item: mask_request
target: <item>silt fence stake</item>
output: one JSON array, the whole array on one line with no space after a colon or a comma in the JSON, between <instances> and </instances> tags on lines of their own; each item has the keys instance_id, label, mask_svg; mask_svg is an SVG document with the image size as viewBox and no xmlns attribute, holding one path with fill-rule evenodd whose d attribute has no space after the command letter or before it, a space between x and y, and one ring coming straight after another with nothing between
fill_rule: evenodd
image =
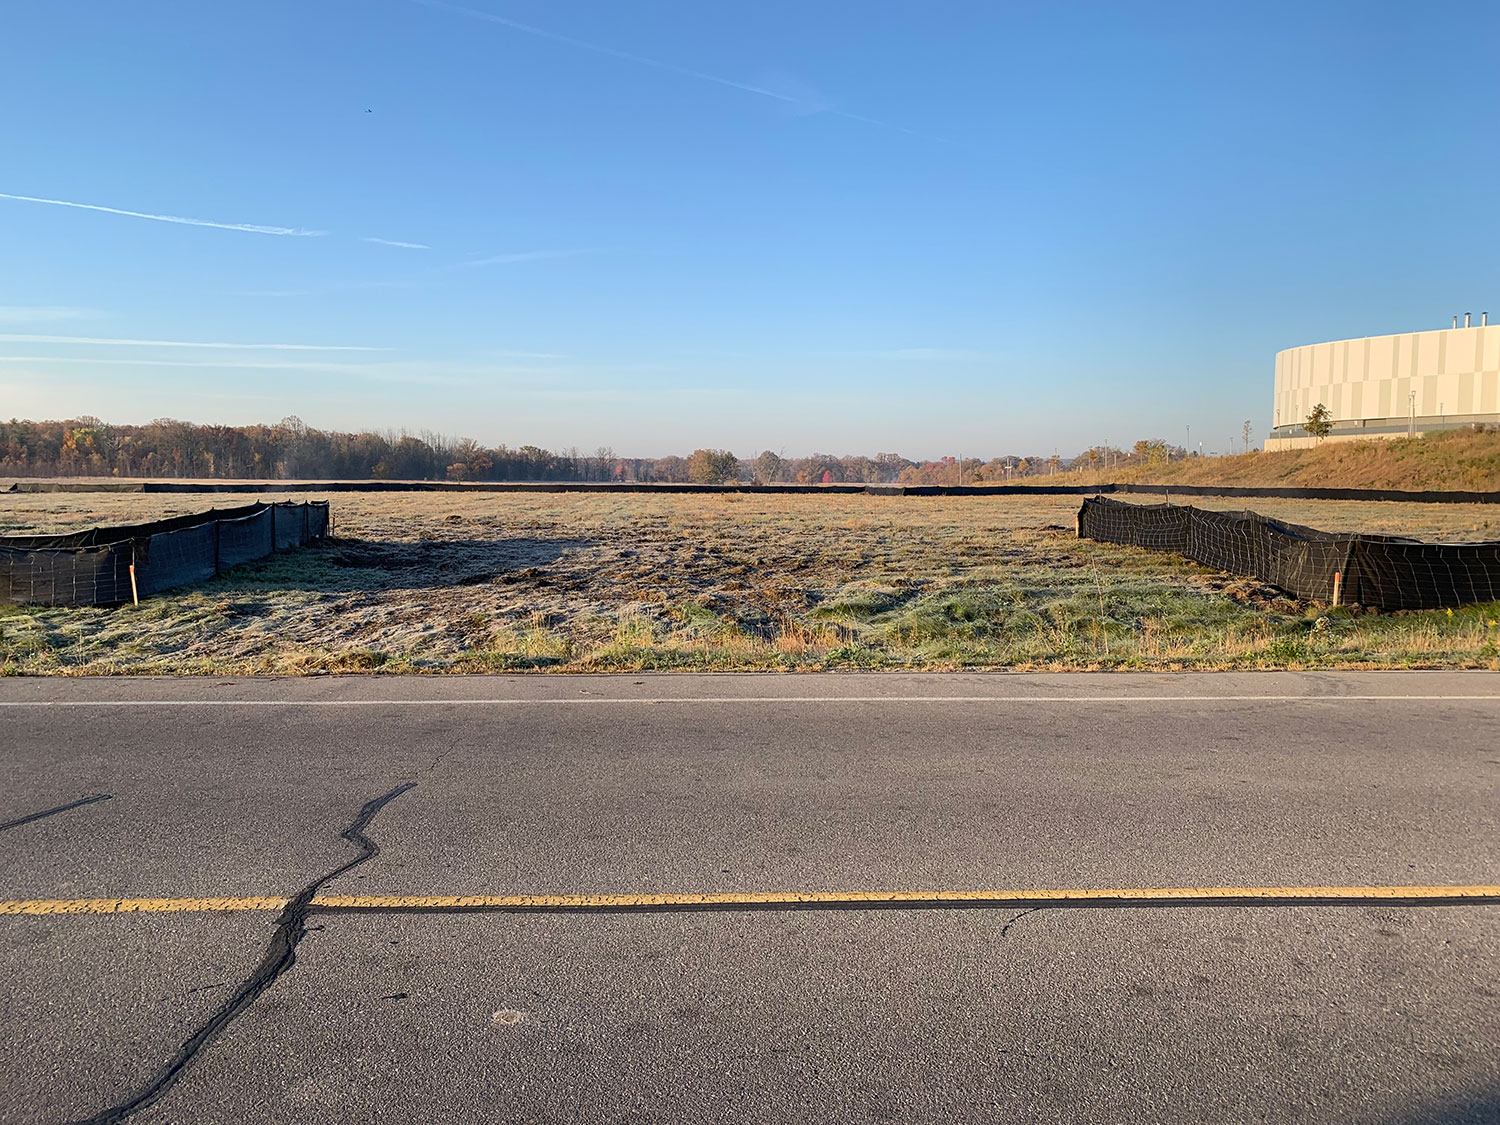
<instances>
[{"instance_id":1,"label":"silt fence stake","mask_svg":"<svg viewBox=\"0 0 1500 1125\"><path fill-rule=\"evenodd\" d=\"M1341 572L1335 571L1333 578L1332 606L1337 607L1340 603L1341 584L1342 582Z\"/></svg>"}]
</instances>

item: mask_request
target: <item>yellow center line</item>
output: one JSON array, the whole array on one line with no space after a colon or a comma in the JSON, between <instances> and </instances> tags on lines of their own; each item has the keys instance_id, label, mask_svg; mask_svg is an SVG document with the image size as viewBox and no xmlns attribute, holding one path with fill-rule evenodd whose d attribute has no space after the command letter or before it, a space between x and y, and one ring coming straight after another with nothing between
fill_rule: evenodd
<instances>
[{"instance_id":1,"label":"yellow center line","mask_svg":"<svg viewBox=\"0 0 1500 1125\"><path fill-rule=\"evenodd\" d=\"M1442 886L1339 886L1038 889L943 891L801 892L734 892L654 894L477 895L326 895L313 898L311 906L319 912L364 911L457 911L580 912L721 909L940 907L1111 905L1211 905L1215 903L1273 905L1357 905L1396 900L1414 903L1500 905L1500 885ZM290 900L282 896L197 898L121 898L0 900L0 915L81 915L256 911L281 911Z\"/></svg>"},{"instance_id":2,"label":"yellow center line","mask_svg":"<svg viewBox=\"0 0 1500 1125\"><path fill-rule=\"evenodd\" d=\"M0 915L42 915L203 912L250 911L280 911L289 900L283 897L157 898L109 898L0 901Z\"/></svg>"}]
</instances>

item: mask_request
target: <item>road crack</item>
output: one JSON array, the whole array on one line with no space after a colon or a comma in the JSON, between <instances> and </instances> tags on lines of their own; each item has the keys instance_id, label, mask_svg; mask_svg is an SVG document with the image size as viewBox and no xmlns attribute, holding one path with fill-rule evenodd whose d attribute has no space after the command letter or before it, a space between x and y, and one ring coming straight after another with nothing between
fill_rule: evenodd
<instances>
[{"instance_id":1,"label":"road crack","mask_svg":"<svg viewBox=\"0 0 1500 1125\"><path fill-rule=\"evenodd\" d=\"M1044 907L1032 907L1017 914L1004 923L999 935L1002 939L1007 936L1012 926L1021 919L1030 914L1036 913Z\"/></svg>"},{"instance_id":2,"label":"road crack","mask_svg":"<svg viewBox=\"0 0 1500 1125\"><path fill-rule=\"evenodd\" d=\"M82 798L72 802L34 813L0 824L0 831L8 830L47 817L82 806L97 802L111 799L113 794L100 794Z\"/></svg>"},{"instance_id":3,"label":"road crack","mask_svg":"<svg viewBox=\"0 0 1500 1125\"><path fill-rule=\"evenodd\" d=\"M90 1117L78 1120L74 1125L111 1125L156 1102L175 1085L198 1054L296 963L295 948L309 930L306 925L312 899L325 884L380 854L380 847L364 833L375 815L393 799L415 786L416 782L407 782L365 804L352 823L339 834L360 849L360 855L316 878L290 900L279 915L275 929L260 963L234 994L224 1002L202 1026L184 1041L166 1065L136 1094Z\"/></svg>"}]
</instances>

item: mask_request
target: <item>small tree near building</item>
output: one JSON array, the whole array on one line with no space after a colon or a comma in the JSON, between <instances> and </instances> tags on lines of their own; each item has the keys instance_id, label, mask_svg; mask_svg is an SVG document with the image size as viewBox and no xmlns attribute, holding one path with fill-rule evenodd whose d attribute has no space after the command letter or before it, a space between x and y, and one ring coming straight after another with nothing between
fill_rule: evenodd
<instances>
[{"instance_id":1,"label":"small tree near building","mask_svg":"<svg viewBox=\"0 0 1500 1125\"><path fill-rule=\"evenodd\" d=\"M1331 418L1331 412L1327 406L1320 402L1312 410L1304 423L1304 429L1310 435L1319 439L1325 438L1332 431Z\"/></svg>"}]
</instances>

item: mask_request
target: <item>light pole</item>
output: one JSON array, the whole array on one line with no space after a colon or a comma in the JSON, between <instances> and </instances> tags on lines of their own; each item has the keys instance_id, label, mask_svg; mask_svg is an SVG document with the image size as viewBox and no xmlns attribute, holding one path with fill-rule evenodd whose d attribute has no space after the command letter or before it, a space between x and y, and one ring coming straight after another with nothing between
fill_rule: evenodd
<instances>
[{"instance_id":1,"label":"light pole","mask_svg":"<svg viewBox=\"0 0 1500 1125\"><path fill-rule=\"evenodd\" d=\"M1409 391L1409 437L1415 438L1415 416L1414 411L1415 391Z\"/></svg>"}]
</instances>

